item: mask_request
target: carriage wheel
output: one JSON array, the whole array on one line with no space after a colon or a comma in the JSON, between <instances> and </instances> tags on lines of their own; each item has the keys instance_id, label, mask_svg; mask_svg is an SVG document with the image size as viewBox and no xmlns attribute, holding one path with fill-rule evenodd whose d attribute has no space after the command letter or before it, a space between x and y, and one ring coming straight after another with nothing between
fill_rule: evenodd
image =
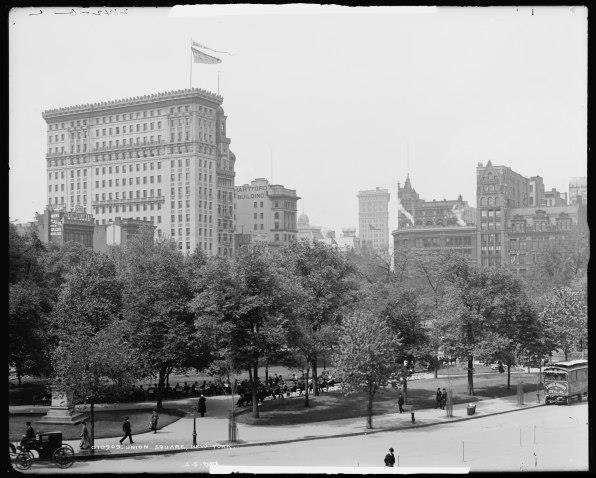
<instances>
[{"instance_id":1,"label":"carriage wheel","mask_svg":"<svg viewBox=\"0 0 596 478\"><path fill-rule=\"evenodd\" d=\"M17 469L24 470L26 470L30 468L33 462L33 458L31 453L29 452L20 452L17 456L15 460L15 464Z\"/></svg>"},{"instance_id":2,"label":"carriage wheel","mask_svg":"<svg viewBox=\"0 0 596 478\"><path fill-rule=\"evenodd\" d=\"M53 455L53 459L56 464L61 468L67 468L71 466L74 462L75 456L73 448L69 445L64 445L54 451Z\"/></svg>"}]
</instances>

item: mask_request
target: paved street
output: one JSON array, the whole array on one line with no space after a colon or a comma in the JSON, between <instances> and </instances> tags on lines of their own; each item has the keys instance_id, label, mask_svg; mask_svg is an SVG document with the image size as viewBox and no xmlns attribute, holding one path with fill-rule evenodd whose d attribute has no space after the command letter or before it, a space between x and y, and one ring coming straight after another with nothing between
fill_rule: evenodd
<instances>
[{"instance_id":1,"label":"paved street","mask_svg":"<svg viewBox=\"0 0 596 478\"><path fill-rule=\"evenodd\" d=\"M380 465L388 448L394 447L399 458L400 467L470 467L473 471L566 470L586 470L588 465L588 411L586 402L565 406L541 407L478 419L409 430L386 432L365 436L316 440L288 444L191 452L167 455L103 460L75 463L66 473L113 472L192 472L207 471L209 462L220 465L285 466L316 466L367 467ZM29 472L50 473L60 472L56 467L36 465Z\"/></svg>"}]
</instances>

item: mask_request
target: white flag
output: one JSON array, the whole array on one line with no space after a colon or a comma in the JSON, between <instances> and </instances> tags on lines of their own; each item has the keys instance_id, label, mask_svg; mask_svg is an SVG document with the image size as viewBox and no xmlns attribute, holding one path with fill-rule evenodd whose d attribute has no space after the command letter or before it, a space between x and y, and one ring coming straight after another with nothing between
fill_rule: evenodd
<instances>
[{"instance_id":1,"label":"white flag","mask_svg":"<svg viewBox=\"0 0 596 478\"><path fill-rule=\"evenodd\" d=\"M195 63L214 64L221 63L220 59L213 56L207 54L198 50L193 47L192 50L194 64Z\"/></svg>"},{"instance_id":2,"label":"white flag","mask_svg":"<svg viewBox=\"0 0 596 478\"><path fill-rule=\"evenodd\" d=\"M226 54L230 55L232 54L228 52L215 50L210 48L195 41L192 41L192 46L203 50L207 50L212 51L218 53Z\"/></svg>"}]
</instances>

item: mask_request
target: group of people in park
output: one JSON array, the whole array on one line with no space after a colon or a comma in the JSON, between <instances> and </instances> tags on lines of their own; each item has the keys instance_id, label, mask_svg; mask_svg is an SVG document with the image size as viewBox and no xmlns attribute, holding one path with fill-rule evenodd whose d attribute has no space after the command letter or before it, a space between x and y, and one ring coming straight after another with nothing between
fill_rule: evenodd
<instances>
[{"instance_id":1,"label":"group of people in park","mask_svg":"<svg viewBox=\"0 0 596 478\"><path fill-rule=\"evenodd\" d=\"M435 409L439 408L444 410L447 402L447 392L445 388L443 388L441 392L440 386L439 388L437 388L436 394Z\"/></svg>"},{"instance_id":2,"label":"group of people in park","mask_svg":"<svg viewBox=\"0 0 596 478\"><path fill-rule=\"evenodd\" d=\"M301 396L306 392L306 378L304 374L298 376L294 373L291 378L285 380L282 375L274 374L273 376L269 376L263 381L257 377L257 399L261 404L268 396L272 399L283 399L293 394ZM247 406L252 404L252 381L245 379L240 382L235 381L235 391L239 396L236 406ZM328 371L324 370L318 380L318 386L319 392L326 392L335 385L335 381L330 375ZM313 381L309 379L308 388L312 392L313 388Z\"/></svg>"}]
</instances>

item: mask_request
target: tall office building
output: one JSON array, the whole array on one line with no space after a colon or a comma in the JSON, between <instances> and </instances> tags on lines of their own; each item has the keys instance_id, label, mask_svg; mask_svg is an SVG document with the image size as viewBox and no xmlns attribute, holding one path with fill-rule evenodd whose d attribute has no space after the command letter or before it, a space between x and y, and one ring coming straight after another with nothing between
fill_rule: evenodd
<instances>
[{"instance_id":1,"label":"tall office building","mask_svg":"<svg viewBox=\"0 0 596 478\"><path fill-rule=\"evenodd\" d=\"M377 189L360 191L357 196L359 200L359 238L362 246L370 248L379 252L389 252L389 207L390 193L385 189Z\"/></svg>"},{"instance_id":2,"label":"tall office building","mask_svg":"<svg viewBox=\"0 0 596 478\"><path fill-rule=\"evenodd\" d=\"M297 202L300 198L293 189L289 189L281 185L269 184L268 179L258 178L245 185L236 187L235 207L236 235L239 243L246 244L252 242L264 242L270 245L277 246L286 244L297 239L298 230L297 225Z\"/></svg>"},{"instance_id":3,"label":"tall office building","mask_svg":"<svg viewBox=\"0 0 596 478\"><path fill-rule=\"evenodd\" d=\"M173 238L183 252L191 252L198 248L210 255L218 254L228 255L233 252L233 238L234 172L235 156L229 149L230 140L226 135L226 117L221 106L223 98L210 92L194 88L111 101L47 110L42 115L47 124L47 142L48 204L55 209L73 210L77 205L94 216L97 224L108 224L117 218L151 221L156 228L156 235Z\"/></svg>"},{"instance_id":4,"label":"tall office building","mask_svg":"<svg viewBox=\"0 0 596 478\"><path fill-rule=\"evenodd\" d=\"M478 257L480 265L506 266L524 276L536 260L536 255L548 242L565 241L570 233L577 229L586 227L586 211L582 204L566 205L566 196L553 189L546 191L540 177L539 195L532 198L532 194L536 192L536 177L527 178L515 172L508 166L495 166L490 161L485 165L478 163L477 172L477 203L478 207L477 236Z\"/></svg>"}]
</instances>

